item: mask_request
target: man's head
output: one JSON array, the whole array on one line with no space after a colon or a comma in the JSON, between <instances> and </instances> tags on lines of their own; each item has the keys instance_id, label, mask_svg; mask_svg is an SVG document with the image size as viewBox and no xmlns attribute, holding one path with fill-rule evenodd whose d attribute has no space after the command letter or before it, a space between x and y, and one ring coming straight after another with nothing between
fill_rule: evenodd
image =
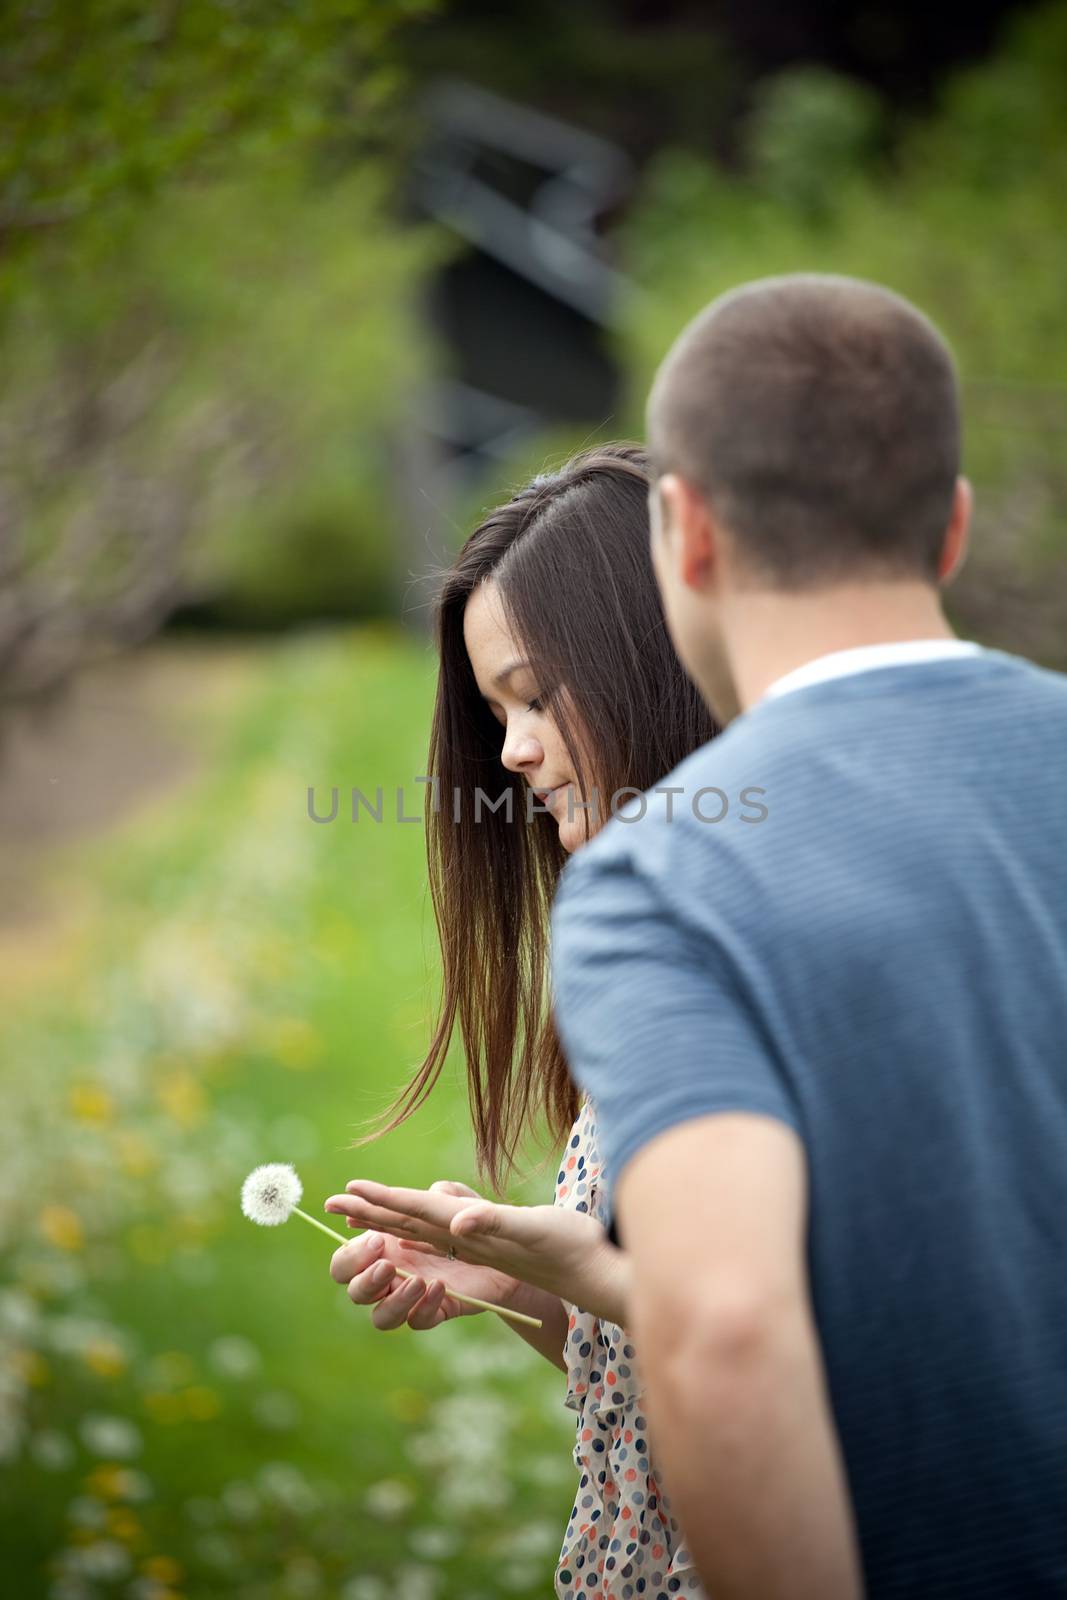
<instances>
[{"instance_id":1,"label":"man's head","mask_svg":"<svg viewBox=\"0 0 1067 1600\"><path fill-rule=\"evenodd\" d=\"M648 434L654 477L652 489L653 554L675 645L701 687L717 684L728 702L727 612L739 596L756 593L806 600L864 586L922 585L934 592L959 562L965 541L969 492L959 478L960 430L956 377L949 349L932 324L904 299L875 284L832 275L791 275L747 284L712 303L682 332L659 369L648 404Z\"/></svg>"}]
</instances>

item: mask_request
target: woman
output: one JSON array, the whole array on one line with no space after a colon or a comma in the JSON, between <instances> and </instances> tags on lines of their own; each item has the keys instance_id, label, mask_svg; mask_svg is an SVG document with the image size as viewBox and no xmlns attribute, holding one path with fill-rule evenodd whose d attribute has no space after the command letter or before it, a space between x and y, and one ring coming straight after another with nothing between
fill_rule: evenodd
<instances>
[{"instance_id":1,"label":"woman","mask_svg":"<svg viewBox=\"0 0 1067 1600\"><path fill-rule=\"evenodd\" d=\"M595 1107L578 1101L554 1026L548 996L548 911L564 860L607 820L619 791L645 791L719 730L672 651L649 554L647 459L638 446L613 445L578 454L559 473L540 477L476 528L445 575L436 612L440 670L428 765L438 785L427 819L430 883L443 954L443 1006L426 1060L372 1139L398 1125L423 1102L439 1076L457 1021L465 1047L479 1172L499 1191L524 1136L544 1122L563 1155L552 1206L491 1205L464 1184L446 1182L416 1192L355 1180L324 1205L370 1231L335 1255L332 1272L380 1328L428 1328L471 1310L448 1295L449 1287L541 1317L539 1330L508 1323L568 1376L566 1404L578 1413L574 1457L581 1479L555 1574L557 1596L701 1596L702 1590L649 1456L634 1352L623 1326L628 1260L607 1238L601 1217ZM395 1269L429 1266L433 1277L399 1278Z\"/></svg>"}]
</instances>

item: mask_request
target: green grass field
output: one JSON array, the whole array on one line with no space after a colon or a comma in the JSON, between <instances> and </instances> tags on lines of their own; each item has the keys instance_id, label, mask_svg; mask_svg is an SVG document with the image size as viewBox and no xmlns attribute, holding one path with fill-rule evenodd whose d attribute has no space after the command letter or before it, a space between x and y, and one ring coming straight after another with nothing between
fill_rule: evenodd
<instances>
[{"instance_id":1,"label":"green grass field","mask_svg":"<svg viewBox=\"0 0 1067 1600\"><path fill-rule=\"evenodd\" d=\"M0 1423L5 1591L23 1598L327 1597L372 1600L547 1595L573 1493L573 1415L563 1407L563 1378L491 1314L425 1333L378 1332L329 1277L330 1241L295 1218L281 1230L257 1229L239 1213L241 1180L260 1161L293 1161L311 1213L356 1174L420 1186L446 1176L475 1182L460 1053L427 1107L401 1130L360 1153L346 1149L359 1123L380 1109L422 1057L432 1014L437 968L421 823L346 821L345 795L384 787L387 819L398 784L419 815L434 670L432 655L390 629L367 628L227 649L183 644L195 669L168 714L196 754L195 776L96 840L66 846L50 863L50 885L69 913L24 959L12 944L0 984L4 1117L0 1123L0 1202L4 1255L0 1293ZM531 1153L531 1173L510 1190L511 1199L548 1200L555 1166ZM309 784L327 805L332 784L342 791L338 821L316 826L306 814Z\"/></svg>"}]
</instances>

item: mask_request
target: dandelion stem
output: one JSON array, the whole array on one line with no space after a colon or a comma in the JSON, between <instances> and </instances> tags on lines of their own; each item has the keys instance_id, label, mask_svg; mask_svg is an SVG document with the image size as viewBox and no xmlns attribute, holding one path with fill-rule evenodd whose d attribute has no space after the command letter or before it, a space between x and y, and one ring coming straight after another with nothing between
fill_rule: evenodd
<instances>
[{"instance_id":1,"label":"dandelion stem","mask_svg":"<svg viewBox=\"0 0 1067 1600\"><path fill-rule=\"evenodd\" d=\"M338 1240L342 1243L348 1243L349 1239L307 1213L297 1206L293 1206L292 1211L301 1217L307 1222L318 1228L330 1237Z\"/></svg>"}]
</instances>

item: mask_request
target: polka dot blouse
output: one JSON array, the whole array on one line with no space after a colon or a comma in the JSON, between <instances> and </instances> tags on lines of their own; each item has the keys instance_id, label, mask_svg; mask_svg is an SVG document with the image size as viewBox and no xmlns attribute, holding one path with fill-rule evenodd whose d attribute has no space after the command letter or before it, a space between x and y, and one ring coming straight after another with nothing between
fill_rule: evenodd
<instances>
[{"instance_id":1,"label":"polka dot blouse","mask_svg":"<svg viewBox=\"0 0 1067 1600\"><path fill-rule=\"evenodd\" d=\"M555 1592L559 1599L650 1600L703 1600L705 1593L648 1453L645 1419L641 1407L642 1386L632 1346L622 1328L571 1306L564 1354L569 1369L566 1405L577 1413L574 1461L580 1477L555 1576ZM586 1099L575 1122L557 1175L555 1203L605 1220L597 1203L597 1182L600 1172L594 1104Z\"/></svg>"}]
</instances>

